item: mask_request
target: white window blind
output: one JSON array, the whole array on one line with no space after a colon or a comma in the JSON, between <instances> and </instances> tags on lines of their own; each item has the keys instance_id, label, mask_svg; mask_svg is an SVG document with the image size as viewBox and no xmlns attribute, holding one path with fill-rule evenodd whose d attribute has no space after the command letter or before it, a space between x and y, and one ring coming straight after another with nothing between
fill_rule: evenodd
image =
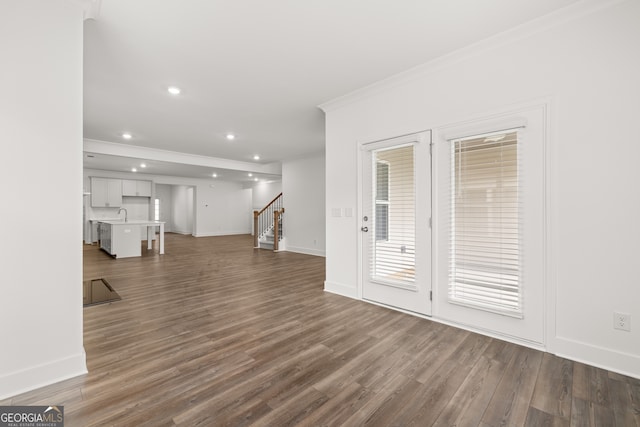
<instances>
[{"instance_id":1,"label":"white window blind","mask_svg":"<svg viewBox=\"0 0 640 427\"><path fill-rule=\"evenodd\" d=\"M373 198L374 225L375 233L370 233L371 243L370 247L371 279L380 283L407 288L414 288L415 276L415 190L414 167L414 146L410 145L396 148L373 151L373 185L371 191L375 194Z\"/></svg>"},{"instance_id":2,"label":"white window blind","mask_svg":"<svg viewBox=\"0 0 640 427\"><path fill-rule=\"evenodd\" d=\"M449 269L449 287L448 298L450 302L521 318L523 312L522 289L522 237L518 131L512 130L495 133L479 135L451 141L451 215Z\"/></svg>"}]
</instances>

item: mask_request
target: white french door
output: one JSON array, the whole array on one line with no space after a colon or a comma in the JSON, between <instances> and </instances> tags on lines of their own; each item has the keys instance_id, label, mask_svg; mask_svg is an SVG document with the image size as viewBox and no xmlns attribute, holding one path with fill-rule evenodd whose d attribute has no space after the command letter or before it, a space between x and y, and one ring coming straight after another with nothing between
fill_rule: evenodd
<instances>
[{"instance_id":1,"label":"white french door","mask_svg":"<svg viewBox=\"0 0 640 427\"><path fill-rule=\"evenodd\" d=\"M544 106L537 106L496 117L449 127L438 132L433 151L437 166L434 199L435 226L438 234L434 264L437 270L436 314L439 318L536 345L544 345L545 293L545 204L545 135L546 111Z\"/></svg>"},{"instance_id":2,"label":"white french door","mask_svg":"<svg viewBox=\"0 0 640 427\"><path fill-rule=\"evenodd\" d=\"M431 135L429 131L362 145L362 214L360 219L363 299L426 315L431 315L431 160L430 151Z\"/></svg>"}]
</instances>

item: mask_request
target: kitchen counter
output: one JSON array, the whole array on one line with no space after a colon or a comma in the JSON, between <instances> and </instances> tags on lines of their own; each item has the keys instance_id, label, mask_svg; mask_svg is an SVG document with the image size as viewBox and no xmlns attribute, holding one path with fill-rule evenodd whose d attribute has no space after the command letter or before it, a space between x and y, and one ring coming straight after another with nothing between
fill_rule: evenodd
<instances>
[{"instance_id":1,"label":"kitchen counter","mask_svg":"<svg viewBox=\"0 0 640 427\"><path fill-rule=\"evenodd\" d=\"M153 240L155 236L156 227L159 227L159 254L164 254L164 226L165 222L152 220L111 220L107 219L103 220L98 219L96 220L90 220L103 224L107 224L111 231L108 239L104 239L101 235L101 248L113 255L120 258L124 257L141 256L139 237L140 233L130 233L135 227L138 231L142 227L147 227L147 249L152 249ZM129 237L137 234L138 238L136 244L136 240ZM107 240L108 244L102 244L102 240Z\"/></svg>"}]
</instances>

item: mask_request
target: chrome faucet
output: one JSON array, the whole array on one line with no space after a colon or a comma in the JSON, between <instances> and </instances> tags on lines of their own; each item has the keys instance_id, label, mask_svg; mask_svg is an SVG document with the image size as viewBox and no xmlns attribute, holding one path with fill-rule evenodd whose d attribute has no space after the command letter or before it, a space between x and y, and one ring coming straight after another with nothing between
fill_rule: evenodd
<instances>
[{"instance_id":1,"label":"chrome faucet","mask_svg":"<svg viewBox=\"0 0 640 427\"><path fill-rule=\"evenodd\" d=\"M125 222L129 221L127 219L127 210L124 208L119 208L118 212L118 216L122 210L123 211L125 212Z\"/></svg>"}]
</instances>

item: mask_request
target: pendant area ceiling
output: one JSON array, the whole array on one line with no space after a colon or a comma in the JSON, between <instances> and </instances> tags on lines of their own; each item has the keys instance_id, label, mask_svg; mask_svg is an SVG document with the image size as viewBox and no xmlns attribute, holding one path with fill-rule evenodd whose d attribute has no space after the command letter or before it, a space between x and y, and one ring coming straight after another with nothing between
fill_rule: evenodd
<instances>
[{"instance_id":1,"label":"pendant area ceiling","mask_svg":"<svg viewBox=\"0 0 640 427\"><path fill-rule=\"evenodd\" d=\"M577 0L274 0L103 0L97 20L86 20L84 30L84 138L263 165L322 153L324 149L324 116L318 105L569 5ZM167 91L168 86L180 87L181 93L174 96ZM93 157L91 167L104 168ZM124 141L122 133L130 133L132 138ZM235 135L233 142L226 138L228 132Z\"/></svg>"}]
</instances>

